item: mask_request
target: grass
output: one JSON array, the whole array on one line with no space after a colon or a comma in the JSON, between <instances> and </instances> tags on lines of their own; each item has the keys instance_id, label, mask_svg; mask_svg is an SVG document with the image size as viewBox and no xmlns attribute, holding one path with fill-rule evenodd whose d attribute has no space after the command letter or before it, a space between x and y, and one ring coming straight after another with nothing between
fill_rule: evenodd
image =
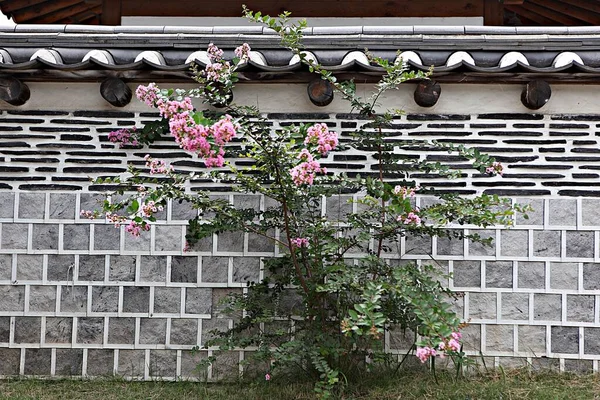
<instances>
[{"instance_id":1,"label":"grass","mask_svg":"<svg viewBox=\"0 0 600 400\"><path fill-rule=\"evenodd\" d=\"M379 375L346 388L343 394L335 398L349 400L411 400L415 399L474 400L478 399L517 400L531 399L550 400L557 399L580 400L600 399L600 377L596 375L579 375L544 372L531 373L526 370L515 370L505 374L501 371L454 380L449 374L438 374L438 384L429 373L417 372L406 372L395 377L388 375ZM120 380L54 380L14 379L0 381L0 399L46 399L50 400L81 399L115 400L120 399L156 399L167 400L174 399L247 400L298 400L315 398L310 384L278 383L276 379L269 382L210 384L187 382L128 382Z\"/></svg>"}]
</instances>

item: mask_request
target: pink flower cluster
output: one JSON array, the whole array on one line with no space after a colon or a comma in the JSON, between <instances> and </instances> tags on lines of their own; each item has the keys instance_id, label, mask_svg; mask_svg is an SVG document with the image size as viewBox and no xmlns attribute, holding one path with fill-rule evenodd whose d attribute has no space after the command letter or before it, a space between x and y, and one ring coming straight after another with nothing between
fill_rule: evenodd
<instances>
[{"instance_id":1,"label":"pink flower cluster","mask_svg":"<svg viewBox=\"0 0 600 400\"><path fill-rule=\"evenodd\" d=\"M87 218L91 220L95 219L99 216L98 212L94 211L85 210L81 210L80 212L80 216L84 218Z\"/></svg>"},{"instance_id":2,"label":"pink flower cluster","mask_svg":"<svg viewBox=\"0 0 600 400\"><path fill-rule=\"evenodd\" d=\"M323 123L319 123L310 127L307 131L307 135L304 143L307 145L317 145L317 151L324 157L329 151L333 150L337 147L338 143L338 137L336 133L329 131L327 125Z\"/></svg>"},{"instance_id":3,"label":"pink flower cluster","mask_svg":"<svg viewBox=\"0 0 600 400\"><path fill-rule=\"evenodd\" d=\"M503 174L504 168L500 162L494 162L489 166L487 167L485 171L487 174L494 175L499 175L501 176Z\"/></svg>"},{"instance_id":4,"label":"pink flower cluster","mask_svg":"<svg viewBox=\"0 0 600 400\"><path fill-rule=\"evenodd\" d=\"M415 213L418 212L418 209L414 209L416 210L414 211L409 212L405 217L401 215L397 217L397 221L401 222L407 225L409 224L420 225L422 222L421 218Z\"/></svg>"},{"instance_id":5,"label":"pink flower cluster","mask_svg":"<svg viewBox=\"0 0 600 400\"><path fill-rule=\"evenodd\" d=\"M189 97L185 97L182 101L173 100L169 100L161 99L157 100L156 105L160 112L161 116L168 119L177 116L183 116L181 115L189 116L194 109L194 107Z\"/></svg>"},{"instance_id":6,"label":"pink flower cluster","mask_svg":"<svg viewBox=\"0 0 600 400\"><path fill-rule=\"evenodd\" d=\"M119 143L121 148L127 145L138 146L139 144L135 134L136 129L135 127L130 129L126 128L121 129L109 133L108 136L109 141L115 143Z\"/></svg>"},{"instance_id":7,"label":"pink flower cluster","mask_svg":"<svg viewBox=\"0 0 600 400\"><path fill-rule=\"evenodd\" d=\"M141 232L144 231L149 231L151 227L147 224L141 223L143 224L137 223L134 221L130 221L130 222L125 228L126 231L136 237L139 237Z\"/></svg>"},{"instance_id":8,"label":"pink flower cluster","mask_svg":"<svg viewBox=\"0 0 600 400\"><path fill-rule=\"evenodd\" d=\"M292 245L299 248L302 247L308 247L309 243L309 242L308 238L296 238L291 240Z\"/></svg>"},{"instance_id":9,"label":"pink flower cluster","mask_svg":"<svg viewBox=\"0 0 600 400\"><path fill-rule=\"evenodd\" d=\"M163 160L152 159L148 153L144 158L146 162L146 167L150 168L150 174L164 174L169 173L173 171L173 166L167 166L166 162Z\"/></svg>"},{"instance_id":10,"label":"pink flower cluster","mask_svg":"<svg viewBox=\"0 0 600 400\"><path fill-rule=\"evenodd\" d=\"M223 54L223 50L219 49L215 44L211 42L208 46L207 51L208 56L211 61L213 62L217 61L217 62L222 60Z\"/></svg>"},{"instance_id":11,"label":"pink flower cluster","mask_svg":"<svg viewBox=\"0 0 600 400\"><path fill-rule=\"evenodd\" d=\"M214 63L207 64L203 73L208 80L216 82L220 81L224 77L230 73L230 66L229 62L212 62Z\"/></svg>"},{"instance_id":12,"label":"pink flower cluster","mask_svg":"<svg viewBox=\"0 0 600 400\"><path fill-rule=\"evenodd\" d=\"M411 188L406 187L398 185L392 190L394 194L401 197L402 199L406 199L408 197L412 198L415 197L416 192L420 189L419 187Z\"/></svg>"},{"instance_id":13,"label":"pink flower cluster","mask_svg":"<svg viewBox=\"0 0 600 400\"><path fill-rule=\"evenodd\" d=\"M163 210L163 206L159 205L158 205L153 201L151 200L142 205L142 212L144 216L149 217L153 215L155 213Z\"/></svg>"},{"instance_id":14,"label":"pink flower cluster","mask_svg":"<svg viewBox=\"0 0 600 400\"><path fill-rule=\"evenodd\" d=\"M105 216L110 222L114 224L115 227L119 227L127 218L123 216L116 214L117 213L106 212Z\"/></svg>"},{"instance_id":15,"label":"pink flower cluster","mask_svg":"<svg viewBox=\"0 0 600 400\"><path fill-rule=\"evenodd\" d=\"M317 173L327 174L327 169L321 167L318 161L314 160L313 156L305 149L303 149L298 156L299 159L304 160L300 164L294 167L290 170L290 174L294 183L299 186L302 185L312 185Z\"/></svg>"},{"instance_id":16,"label":"pink flower cluster","mask_svg":"<svg viewBox=\"0 0 600 400\"><path fill-rule=\"evenodd\" d=\"M249 59L249 54L251 49L250 47L247 43L243 43L241 46L237 47L234 51L235 56L239 58L241 59L239 60L245 60Z\"/></svg>"},{"instance_id":17,"label":"pink flower cluster","mask_svg":"<svg viewBox=\"0 0 600 400\"><path fill-rule=\"evenodd\" d=\"M462 338L462 334L459 332L453 332L450 337L445 339L439 344L437 349L428 346L422 347L418 347L416 352L416 356L424 363L431 357L439 356L443 358L446 352L459 352L461 348L460 339Z\"/></svg>"},{"instance_id":18,"label":"pink flower cluster","mask_svg":"<svg viewBox=\"0 0 600 400\"><path fill-rule=\"evenodd\" d=\"M151 107L155 107L160 94L160 89L153 83L151 83L147 86L141 85L137 87L136 92L136 97L147 105Z\"/></svg>"}]
</instances>

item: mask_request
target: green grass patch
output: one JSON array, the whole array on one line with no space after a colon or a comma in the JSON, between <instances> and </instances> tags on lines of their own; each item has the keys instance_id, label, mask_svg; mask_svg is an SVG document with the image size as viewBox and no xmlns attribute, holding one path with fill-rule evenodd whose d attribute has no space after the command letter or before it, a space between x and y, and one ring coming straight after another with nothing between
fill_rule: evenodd
<instances>
[{"instance_id":1,"label":"green grass patch","mask_svg":"<svg viewBox=\"0 0 600 400\"><path fill-rule=\"evenodd\" d=\"M600 394L600 377L596 375L559 374L554 372L541 372L531 373L526 370L517 370L505 373L498 372L474 375L456 380L450 374L438 373L437 383L431 374L420 372L405 372L393 377L391 373L371 376L345 388L336 398L351 400L411 400L416 399L470 400L483 399L514 400L531 399L549 400L554 399L583 400L593 399ZM14 379L0 381L0 399L47 399L51 400L80 399L114 400L119 399L162 399L259 400L314 399L311 384L279 382L275 379L269 382L251 382L220 384L185 382L131 382L113 379L101 380L59 380Z\"/></svg>"}]
</instances>

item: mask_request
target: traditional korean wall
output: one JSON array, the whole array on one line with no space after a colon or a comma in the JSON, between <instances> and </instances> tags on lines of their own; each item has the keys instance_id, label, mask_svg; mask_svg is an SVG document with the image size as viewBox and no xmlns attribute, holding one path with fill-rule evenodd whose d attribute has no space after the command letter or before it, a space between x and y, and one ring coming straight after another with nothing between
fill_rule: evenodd
<instances>
[{"instance_id":1,"label":"traditional korean wall","mask_svg":"<svg viewBox=\"0 0 600 400\"><path fill-rule=\"evenodd\" d=\"M182 172L201 167L199 160L179 150L172 141L159 142L146 149L119 149L106 138L113 129L133 125L157 116L136 103L122 110L109 108L101 99L95 85L32 84L32 100L21 108L5 107L0 116L0 360L0 374L97 376L114 374L148 379L206 376L215 380L238 372L237 361L244 358L244 352L225 353L209 370L194 371L196 363L217 350L190 353L191 346L204 344L210 330L234 323L219 313L218 301L230 290L243 290L246 281L262 278L261 258L277 254L276 246L246 235L223 235L203 242L196 252L183 253L185 225L194 212L184 205L170 204L152 230L137 240L106 223L79 219L79 210L93 208L105 187L90 184L88 178L125 173L128 162L142 166L145 153L166 159ZM445 153L414 148L407 157L448 162L463 169L464 178L450 182L422 174L422 184L466 194L481 192L502 194L535 207L528 221L518 216L514 229L488 229L479 232L496 240L492 249L468 242L403 239L397 253L388 257L430 261L430 256L454 276L447 284L464 294L456 308L470 325L466 330L466 349L477 357L481 350L490 365L522 366L527 363L569 370L597 370L600 357L600 161L598 141L600 119L591 88L562 87L544 111L532 114L519 105L519 87L454 85L447 89L435 110L419 109L410 102L410 90L402 91L385 102L408 110L388 131L391 140L433 139L463 143L485 149L507 166L504 177L488 178L469 168L462 159ZM247 85L236 96L263 106L275 127L295 122L326 122L348 142L350 132L366 123L337 102L326 108L312 107L302 95L306 86L277 87L276 91L257 85ZM353 150L330 154L325 164L331 170L370 173L374 159L370 153ZM195 182L189 189L208 188L236 203L263 205L261 198L228 193L226 188L210 182ZM399 333L387 336L388 350L402 355L408 343ZM330 199L326 212L351 211L346 194Z\"/></svg>"}]
</instances>

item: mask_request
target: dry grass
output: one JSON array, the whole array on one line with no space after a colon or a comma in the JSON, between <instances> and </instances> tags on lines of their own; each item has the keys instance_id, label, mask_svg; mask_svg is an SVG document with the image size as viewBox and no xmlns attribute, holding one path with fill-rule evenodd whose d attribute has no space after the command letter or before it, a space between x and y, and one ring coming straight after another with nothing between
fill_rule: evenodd
<instances>
[{"instance_id":1,"label":"dry grass","mask_svg":"<svg viewBox=\"0 0 600 400\"><path fill-rule=\"evenodd\" d=\"M524 369L504 373L500 371L463 378L456 380L448 374L438 374L438 384L431 374L422 372L405 372L395 377L390 374L378 374L346 388L337 398L351 400L414 400L418 399L471 400L481 399L514 400L536 399L543 400L557 399L580 400L600 399L600 377L593 375L560 374L552 372L540 372L532 373ZM0 399L46 399L50 400L81 399L115 400L120 399L160 399L261 400L298 400L314 398L311 385L280 382L275 379L270 382L253 382L222 384L208 384L188 382L127 382L119 380L53 380L16 379L0 381Z\"/></svg>"}]
</instances>

